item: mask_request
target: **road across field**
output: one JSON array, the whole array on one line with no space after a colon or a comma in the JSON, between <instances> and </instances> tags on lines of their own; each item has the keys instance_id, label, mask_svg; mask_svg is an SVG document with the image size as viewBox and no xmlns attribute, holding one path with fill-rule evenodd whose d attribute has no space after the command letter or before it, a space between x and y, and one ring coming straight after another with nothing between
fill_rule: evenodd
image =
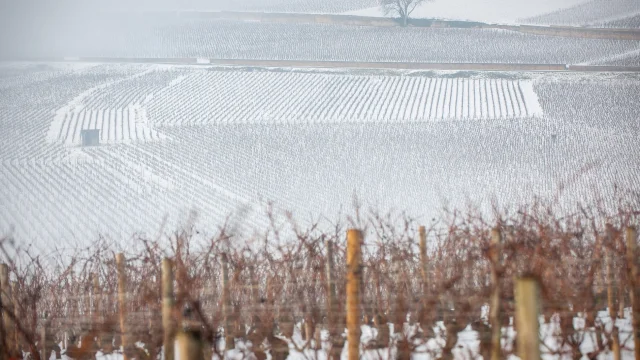
<instances>
[{"instance_id":1,"label":"road across field","mask_svg":"<svg viewBox=\"0 0 640 360\"><path fill-rule=\"evenodd\" d=\"M82 58L44 58L20 59L26 62L65 62L88 63L134 63L157 64L193 65L208 66L212 65L223 66L268 67L328 68L361 69L424 70L479 71L524 71L547 72L640 72L640 66L617 66L550 64L495 63L429 63L407 62L367 62L333 61L283 60L226 59L186 58L124 58L84 57Z\"/></svg>"}]
</instances>

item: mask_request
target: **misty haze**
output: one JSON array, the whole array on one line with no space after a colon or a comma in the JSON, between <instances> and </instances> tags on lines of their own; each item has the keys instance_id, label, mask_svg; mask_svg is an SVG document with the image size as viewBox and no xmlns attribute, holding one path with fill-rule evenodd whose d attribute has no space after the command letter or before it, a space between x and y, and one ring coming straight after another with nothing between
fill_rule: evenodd
<instances>
[{"instance_id":1,"label":"misty haze","mask_svg":"<svg viewBox=\"0 0 640 360\"><path fill-rule=\"evenodd\" d=\"M245 360L612 359L640 359L640 283L637 227L640 219L640 0L49 0L3 0L0 9L0 360Z\"/></svg>"}]
</instances>

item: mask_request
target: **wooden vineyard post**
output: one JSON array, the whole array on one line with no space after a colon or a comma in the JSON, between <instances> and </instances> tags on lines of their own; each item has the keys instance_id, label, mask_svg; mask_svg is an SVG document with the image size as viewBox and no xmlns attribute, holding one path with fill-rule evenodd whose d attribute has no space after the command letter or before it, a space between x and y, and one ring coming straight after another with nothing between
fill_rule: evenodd
<instances>
[{"instance_id":1,"label":"wooden vineyard post","mask_svg":"<svg viewBox=\"0 0 640 360\"><path fill-rule=\"evenodd\" d=\"M21 306L19 300L19 290L18 286L19 286L17 281L13 281L11 284L11 292L13 305L13 309L14 315L17 320L22 318L21 310ZM17 355L21 354L22 345L21 347L22 340L20 332L17 326L14 326L13 329L14 330L13 337L13 344L14 350Z\"/></svg>"},{"instance_id":2,"label":"wooden vineyard post","mask_svg":"<svg viewBox=\"0 0 640 360\"><path fill-rule=\"evenodd\" d=\"M55 355L56 359L61 359L61 351L58 345L56 344L50 331L52 331L51 320L48 312L45 312L42 318L42 324L40 330L40 360L49 360L51 356L51 352L55 350Z\"/></svg>"},{"instance_id":3,"label":"wooden vineyard post","mask_svg":"<svg viewBox=\"0 0 640 360\"><path fill-rule=\"evenodd\" d=\"M174 305L174 296L173 281L174 283L173 266L172 261L165 257L162 262L162 317L163 335L164 357L165 360L174 360L174 340L175 328L172 314Z\"/></svg>"},{"instance_id":4,"label":"wooden vineyard post","mask_svg":"<svg viewBox=\"0 0 640 360\"><path fill-rule=\"evenodd\" d=\"M118 280L118 302L119 314L120 330L121 342L123 350L123 360L129 360L128 353L128 340L126 322L126 298L127 300L126 291L125 257L123 253L118 253L116 256L116 261Z\"/></svg>"},{"instance_id":5,"label":"wooden vineyard post","mask_svg":"<svg viewBox=\"0 0 640 360\"><path fill-rule=\"evenodd\" d=\"M204 342L201 323L193 319L193 312L191 307L188 306L183 309L182 316L182 323L179 330L177 331L175 339L175 354L178 359L183 360L204 360ZM224 359L228 356L224 355Z\"/></svg>"},{"instance_id":6,"label":"wooden vineyard post","mask_svg":"<svg viewBox=\"0 0 640 360\"><path fill-rule=\"evenodd\" d=\"M326 300L326 306L328 327L330 334L331 345L330 358L332 360L340 360L341 355L344 344L342 336L341 336L344 329L343 317L339 313L334 275L334 271L333 242L328 239L325 243L327 248L326 261L326 289L327 293Z\"/></svg>"},{"instance_id":7,"label":"wooden vineyard post","mask_svg":"<svg viewBox=\"0 0 640 360\"><path fill-rule=\"evenodd\" d=\"M517 331L517 342L518 356L523 360L540 360L539 325L539 286L537 278L532 276L524 276L516 279L515 290L516 313L515 316Z\"/></svg>"},{"instance_id":8,"label":"wooden vineyard post","mask_svg":"<svg viewBox=\"0 0 640 360\"><path fill-rule=\"evenodd\" d=\"M609 310L609 314L612 322L612 342L611 349L613 353L613 360L621 360L621 353L618 328L615 324L617 318L616 295L614 284L614 280L612 268L612 264L613 258L611 250L607 249L605 257L605 266L607 281L607 301Z\"/></svg>"},{"instance_id":9,"label":"wooden vineyard post","mask_svg":"<svg viewBox=\"0 0 640 360\"><path fill-rule=\"evenodd\" d=\"M230 294L229 283L229 271L227 254L223 253L221 256L222 274L221 280L222 290L222 311L224 318L225 350L230 350L235 348L234 342L235 340L233 336L231 316L232 310Z\"/></svg>"},{"instance_id":10,"label":"wooden vineyard post","mask_svg":"<svg viewBox=\"0 0 640 360\"><path fill-rule=\"evenodd\" d=\"M93 329L99 329L103 326L103 321L100 312L101 292L99 278L97 273L91 273L92 285L93 289L92 294L93 301L92 302L92 310L93 320L92 318L93 325ZM102 337L97 335L96 340L97 347L102 349Z\"/></svg>"},{"instance_id":11,"label":"wooden vineyard post","mask_svg":"<svg viewBox=\"0 0 640 360\"><path fill-rule=\"evenodd\" d=\"M426 230L424 226L419 226L419 235L420 241L419 246L420 250L421 272L422 282L423 304L424 312L428 307L429 285L428 261L427 256Z\"/></svg>"},{"instance_id":12,"label":"wooden vineyard post","mask_svg":"<svg viewBox=\"0 0 640 360\"><path fill-rule=\"evenodd\" d=\"M633 334L635 359L640 359L640 296L638 279L637 248L637 230L633 227L627 227L626 232L626 243L627 247L626 251L628 267L628 282L630 287L629 294L632 312L632 330Z\"/></svg>"},{"instance_id":13,"label":"wooden vineyard post","mask_svg":"<svg viewBox=\"0 0 640 360\"><path fill-rule=\"evenodd\" d=\"M3 346L0 350L0 360L7 360L11 355L12 350L13 350L11 338L12 333L11 328L12 324L9 313L11 310L11 300L9 278L9 267L5 264L0 264L0 305L2 305L2 310L0 313L0 346Z\"/></svg>"},{"instance_id":14,"label":"wooden vineyard post","mask_svg":"<svg viewBox=\"0 0 640 360\"><path fill-rule=\"evenodd\" d=\"M360 326L360 300L361 266L361 250L362 234L360 230L350 229L347 233L347 265L346 302L347 312L346 316L348 349L348 360L359 360L359 352L361 331Z\"/></svg>"},{"instance_id":15,"label":"wooden vineyard post","mask_svg":"<svg viewBox=\"0 0 640 360\"><path fill-rule=\"evenodd\" d=\"M501 233L499 229L495 228L491 231L491 283L490 314L491 336L491 360L501 360L501 328L502 324L501 317L501 289L499 269L501 266Z\"/></svg>"},{"instance_id":16,"label":"wooden vineyard post","mask_svg":"<svg viewBox=\"0 0 640 360\"><path fill-rule=\"evenodd\" d=\"M259 292L260 284L259 286L259 281L256 275L255 266L250 264L249 269L250 276L251 282L251 301L255 309L256 313L261 306L261 304Z\"/></svg>"},{"instance_id":17,"label":"wooden vineyard post","mask_svg":"<svg viewBox=\"0 0 640 360\"><path fill-rule=\"evenodd\" d=\"M12 312L14 308L12 303L11 286L9 279L9 268L7 264L0 264L0 303L2 306L2 312L0 315L2 322L0 325L0 345L6 346L6 348L0 350L0 359L7 359L14 355L17 349L14 343L14 323L9 314L16 315Z\"/></svg>"},{"instance_id":18,"label":"wooden vineyard post","mask_svg":"<svg viewBox=\"0 0 640 360\"><path fill-rule=\"evenodd\" d=\"M395 304L393 308L393 315L392 319L394 326L394 330L397 341L397 360L410 360L411 356L410 344L405 335L404 328L408 311L407 304L405 284L406 280L401 261L402 261L401 257L394 251L392 256L393 276L396 285L394 299L395 297Z\"/></svg>"},{"instance_id":19,"label":"wooden vineyard post","mask_svg":"<svg viewBox=\"0 0 640 360\"><path fill-rule=\"evenodd\" d=\"M46 323L46 318L45 318L42 325L40 333L40 345L41 349L40 352L41 354L40 359L43 360L49 360L50 356L50 352L48 355L47 352L47 331L45 323Z\"/></svg>"},{"instance_id":20,"label":"wooden vineyard post","mask_svg":"<svg viewBox=\"0 0 640 360\"><path fill-rule=\"evenodd\" d=\"M176 353L180 360L201 360L204 358L203 353L203 345L202 336L200 332L194 329L189 330L183 330L179 331L176 337Z\"/></svg>"},{"instance_id":21,"label":"wooden vineyard post","mask_svg":"<svg viewBox=\"0 0 640 360\"><path fill-rule=\"evenodd\" d=\"M100 314L101 291L100 286L99 278L97 273L92 273L93 300L92 305L92 309L94 328L102 325L101 322L102 320Z\"/></svg>"},{"instance_id":22,"label":"wooden vineyard post","mask_svg":"<svg viewBox=\"0 0 640 360\"><path fill-rule=\"evenodd\" d=\"M100 307L101 309L100 303L102 299L101 294L100 284L99 277L97 273L92 273L93 298L93 306L92 311L95 319L98 321L100 320Z\"/></svg>"},{"instance_id":23,"label":"wooden vineyard post","mask_svg":"<svg viewBox=\"0 0 640 360\"><path fill-rule=\"evenodd\" d=\"M104 295L100 285L100 282L98 273L93 273L93 291L94 301L93 305L94 317L94 324L98 329L103 328L105 324L105 320L102 313L103 309L109 307L108 301L109 303L108 297ZM112 339L109 337L109 333L105 331L100 331L100 334L96 338L96 346L106 352L112 351L113 347ZM67 346L67 337L65 332L64 343L65 349Z\"/></svg>"}]
</instances>

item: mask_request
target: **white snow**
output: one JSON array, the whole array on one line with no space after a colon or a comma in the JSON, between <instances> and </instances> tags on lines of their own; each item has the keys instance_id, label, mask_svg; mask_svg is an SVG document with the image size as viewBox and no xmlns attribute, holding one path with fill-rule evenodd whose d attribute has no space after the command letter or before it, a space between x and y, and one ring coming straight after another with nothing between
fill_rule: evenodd
<instances>
[{"instance_id":1,"label":"white snow","mask_svg":"<svg viewBox=\"0 0 640 360\"><path fill-rule=\"evenodd\" d=\"M522 91L523 96L526 106L529 117L542 117L543 113L543 109L540 105L538 97L533 87L533 82L529 81L520 81L519 84Z\"/></svg>"},{"instance_id":2,"label":"white snow","mask_svg":"<svg viewBox=\"0 0 640 360\"><path fill-rule=\"evenodd\" d=\"M336 75L308 73L281 73L276 76L269 72L246 72L204 71L184 82L177 82L158 91L145 107L151 122L159 126L198 125L216 123L295 123L388 122L450 120L465 118L469 120L509 118L517 118L542 115L531 83L520 92L519 83L513 80L476 78L464 92L460 78L440 77L430 77L426 86L424 77ZM507 111L520 103L524 103L539 111L534 114L512 114ZM498 90L504 86L509 86L518 90L513 94ZM353 111L353 107L368 106L365 111ZM473 107L476 102L482 102L482 111ZM182 99L179 107L172 106L177 99Z\"/></svg>"},{"instance_id":3,"label":"white snow","mask_svg":"<svg viewBox=\"0 0 640 360\"><path fill-rule=\"evenodd\" d=\"M410 17L417 18L434 18L456 20L466 20L490 23L510 24L517 23L518 19L531 17L570 7L587 1L585 0L539 0L535 1L525 0L437 0L425 3L414 10ZM346 12L343 14L350 15L381 17L385 16L380 7L373 7L364 9Z\"/></svg>"},{"instance_id":4,"label":"white snow","mask_svg":"<svg viewBox=\"0 0 640 360\"><path fill-rule=\"evenodd\" d=\"M317 350L310 349L302 338L300 328L301 324L296 325L292 338L277 336L289 344L289 355L287 360L328 360L327 351L330 347L328 340L328 334L324 329L321 334L321 347ZM391 347L378 349L365 349L362 345L368 343L377 336L377 329L366 325L361 325L361 357L366 360L386 360L395 358L397 351L395 344L398 334L394 333L393 324L388 324L392 335ZM541 351L543 359L553 360L566 358L566 356L553 355L549 352L561 351L558 341L560 329L556 315L550 323L544 323L543 317L540 319ZM459 360L473 358L479 355L479 341L477 332L468 326L458 334L458 341L453 351L454 359ZM435 337L427 339L423 342L419 343L412 355L413 360L431 360L433 355L440 354L445 341L443 337L444 323L438 322L434 328ZM229 350L224 353L224 360L256 359L252 352L253 346L250 342L236 340L236 349ZM585 339L580 347L583 354L594 350L594 331L584 327L584 318L575 317L574 322L574 327L579 334L585 334ZM628 335L631 329L629 316L624 319L618 319L617 324L621 332L620 337L626 347L633 347L632 341ZM512 326L502 328L505 335L502 346L508 350L514 341L517 335ZM600 311L598 316L610 330L610 320L606 311ZM418 328L414 325L405 324L403 332L407 335L412 336ZM348 343L344 343L341 359L346 360L348 356ZM632 359L633 355L629 350L625 349L622 353L623 360ZM613 354L605 352L598 357L602 359L610 359ZM217 344L219 348L224 348L224 340ZM176 350L174 359L181 360L179 354ZM211 360L221 360L215 353ZM103 360L116 360L118 355L116 357ZM514 355L511 359L518 359Z\"/></svg>"},{"instance_id":5,"label":"white snow","mask_svg":"<svg viewBox=\"0 0 640 360\"><path fill-rule=\"evenodd\" d=\"M62 107L56 110L47 135L47 141L51 143L59 142L67 146L77 146L81 144L80 131L86 129L101 129L101 142L108 143L114 143L140 141L146 139L136 136L136 129L138 134L150 134L157 139L165 139L165 136L150 128L151 124L148 119L145 104L153 99L153 94L147 94L142 104L134 102L129 104L124 108L109 109L104 114L105 119L104 126L98 124L102 124L103 113L98 111L103 109L87 108L87 100L98 90L113 86L125 81L141 77L157 69L153 66L146 70L128 77L101 84L82 92ZM184 75L174 80L173 84L183 81ZM112 110L116 111L115 119L110 115ZM125 131L130 128L133 132Z\"/></svg>"},{"instance_id":6,"label":"white snow","mask_svg":"<svg viewBox=\"0 0 640 360\"><path fill-rule=\"evenodd\" d=\"M608 63L615 61L633 58L640 56L640 49L635 49L619 54L615 54L601 58L600 58L582 63L578 65L600 65Z\"/></svg>"},{"instance_id":7,"label":"white snow","mask_svg":"<svg viewBox=\"0 0 640 360\"><path fill-rule=\"evenodd\" d=\"M549 121L558 107L571 109L580 94L568 91L557 97L550 95L545 83L603 82L633 120L636 77L618 74L552 73L519 73L520 82L513 74L466 74L462 82L446 72L421 72L379 71L354 74L347 70L271 72L217 71L213 68L192 66L190 71L178 66L173 76L160 79L149 73L151 84L137 97L141 102L147 93L155 94L145 105L126 112L143 121L165 125L161 130L174 140L68 150L60 142L40 148L38 134L46 134L51 108L26 96L21 108L42 107L40 125L36 126L30 112L17 113L13 121L24 134L34 133L31 138L15 138L13 129L5 130L2 138L15 143L3 148L0 176L0 195L7 205L0 210L0 231L9 231L20 239L58 239L84 241L96 238L96 222L103 225L114 239L128 238L136 231L156 233L165 213L173 225L192 207L206 220L198 224L216 226L239 203L244 204L261 199L273 200L299 217L324 212L330 218L338 206L348 203L354 189L371 203L377 200L381 207L391 204L420 214L438 212L441 198L465 206L459 194L472 193L471 200L479 202L496 192L501 201L528 201L531 193L544 196L556 188L552 185L590 160L612 151L605 144L621 144L614 154L625 160L593 173L599 175L576 184L566 199L591 184L606 193L610 184L636 185L637 175L632 135L617 127L619 118L606 119L613 130L604 131L581 125L585 120L601 120L598 110L608 105L604 100L584 108L574 117L558 117L572 121ZM122 122L122 96L126 83L106 89L115 96L97 103L94 92L81 100L91 117L100 116L111 122ZM493 95L510 102L494 108L499 119L481 120L488 117L485 84L502 85ZM445 115L437 100L439 92L445 93L447 88L458 90L450 105L449 119L436 118ZM271 117L297 126L271 126L261 122L260 111L271 112ZM320 118L322 113L336 123L329 125L305 125ZM558 139L552 153L539 154L557 133ZM106 143L116 138L115 127L101 133ZM167 87L168 80L186 74L185 80ZM136 128L134 119L124 131L126 137ZM82 89L58 101L59 108ZM61 91L77 83L61 83L55 89ZM79 111L66 117L76 123ZM354 169L348 176L335 169ZM541 104L546 115L532 120L529 115L542 116ZM459 100L463 106L462 117L457 109ZM105 71L97 68L91 71L100 74Z\"/></svg>"}]
</instances>

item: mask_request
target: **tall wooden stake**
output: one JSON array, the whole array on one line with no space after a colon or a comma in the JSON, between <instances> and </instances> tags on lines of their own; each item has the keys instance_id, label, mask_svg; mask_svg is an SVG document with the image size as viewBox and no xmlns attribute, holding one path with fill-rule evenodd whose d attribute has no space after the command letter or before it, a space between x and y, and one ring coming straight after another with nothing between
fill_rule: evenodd
<instances>
[{"instance_id":1,"label":"tall wooden stake","mask_svg":"<svg viewBox=\"0 0 640 360\"><path fill-rule=\"evenodd\" d=\"M221 257L222 275L221 279L222 291L222 310L224 317L225 350L230 350L235 348L234 340L235 341L233 334L231 317L232 315L232 307L230 295L229 282L229 271L227 254L223 253Z\"/></svg>"},{"instance_id":2,"label":"tall wooden stake","mask_svg":"<svg viewBox=\"0 0 640 360\"><path fill-rule=\"evenodd\" d=\"M518 356L523 360L540 360L539 323L539 286L537 278L530 276L527 276L516 279L515 290L516 313L515 317L517 329L517 342Z\"/></svg>"},{"instance_id":3,"label":"tall wooden stake","mask_svg":"<svg viewBox=\"0 0 640 360\"><path fill-rule=\"evenodd\" d=\"M612 342L611 349L613 353L613 360L621 360L621 353L618 328L615 324L617 318L616 295L614 284L614 277L612 269L613 256L610 250L607 249L605 257L605 263L607 282L607 299L610 317L613 325L611 334Z\"/></svg>"},{"instance_id":4,"label":"tall wooden stake","mask_svg":"<svg viewBox=\"0 0 640 360\"><path fill-rule=\"evenodd\" d=\"M423 303L423 307L425 308L425 312L428 306L429 286L429 281L428 264L427 253L426 230L424 226L419 226L419 235L420 241L419 246L420 250L421 272L422 281Z\"/></svg>"},{"instance_id":5,"label":"tall wooden stake","mask_svg":"<svg viewBox=\"0 0 640 360\"><path fill-rule=\"evenodd\" d=\"M394 331L397 337L397 360L411 360L411 351L409 342L405 335L404 329L404 325L406 321L408 309L405 292L405 283L407 274L403 270L400 257L395 256L393 267L394 267L394 275L396 284L395 295L395 305L393 309L394 314L393 315Z\"/></svg>"},{"instance_id":6,"label":"tall wooden stake","mask_svg":"<svg viewBox=\"0 0 640 360\"><path fill-rule=\"evenodd\" d=\"M92 307L92 312L94 320L94 326L99 326L101 321L100 310L101 294L100 283L99 278L97 273L92 273L93 298Z\"/></svg>"},{"instance_id":7,"label":"tall wooden stake","mask_svg":"<svg viewBox=\"0 0 640 360\"><path fill-rule=\"evenodd\" d=\"M22 317L21 306L19 300L19 286L17 281L13 281L15 282L11 282L11 290L13 305L13 311L16 319L21 319ZM21 345L22 341L21 334L16 325L13 329L14 331L13 338L14 350L18 356L19 354L20 356L22 347Z\"/></svg>"},{"instance_id":8,"label":"tall wooden stake","mask_svg":"<svg viewBox=\"0 0 640 360\"><path fill-rule=\"evenodd\" d=\"M347 269L346 298L347 314L346 318L347 328L348 354L348 360L359 360L359 352L361 331L360 326L360 300L361 264L361 252L362 234L361 230L351 229L347 233Z\"/></svg>"},{"instance_id":9,"label":"tall wooden stake","mask_svg":"<svg viewBox=\"0 0 640 360\"><path fill-rule=\"evenodd\" d=\"M191 321L187 320L185 326L177 332L175 346L175 355L181 360L204 360L204 348L202 334L200 328L195 324L191 324Z\"/></svg>"},{"instance_id":10,"label":"tall wooden stake","mask_svg":"<svg viewBox=\"0 0 640 360\"><path fill-rule=\"evenodd\" d=\"M628 275L630 288L629 290L629 294L632 311L632 327L634 342L634 347L635 359L640 359L640 293L639 289L640 285L638 277L639 276L637 258L637 230L633 227L628 227L626 230L627 259L629 275Z\"/></svg>"},{"instance_id":11,"label":"tall wooden stake","mask_svg":"<svg viewBox=\"0 0 640 360\"><path fill-rule=\"evenodd\" d=\"M49 360L50 358L50 352L46 349L48 348L47 339L47 335L46 318L45 318L42 325L40 333L40 344L41 360Z\"/></svg>"},{"instance_id":12,"label":"tall wooden stake","mask_svg":"<svg viewBox=\"0 0 640 360\"><path fill-rule=\"evenodd\" d=\"M126 280L125 257L123 253L118 253L116 256L116 261L118 280L118 300L121 342L123 350L123 360L129 360L128 351L129 346L127 333L126 320L126 302L127 298L126 293Z\"/></svg>"},{"instance_id":13,"label":"tall wooden stake","mask_svg":"<svg viewBox=\"0 0 640 360\"><path fill-rule=\"evenodd\" d=\"M8 313L9 309L9 299L6 292L6 289L9 278L8 266L5 264L0 264L0 303L2 311L0 313L0 347L0 360L6 360L10 357L9 342L9 333L8 329L9 325L9 317Z\"/></svg>"},{"instance_id":14,"label":"tall wooden stake","mask_svg":"<svg viewBox=\"0 0 640 360\"><path fill-rule=\"evenodd\" d=\"M328 239L325 243L327 249L326 262L326 289L327 293L326 300L326 306L328 327L330 334L331 343L330 360L340 360L342 350L344 345L342 335L344 328L343 318L339 313L339 309L337 299L336 287L334 277L335 272L334 271L333 242Z\"/></svg>"},{"instance_id":15,"label":"tall wooden stake","mask_svg":"<svg viewBox=\"0 0 640 360\"><path fill-rule=\"evenodd\" d=\"M502 337L501 328L502 324L501 317L501 289L499 269L502 265L501 258L501 233L499 229L495 228L491 231L491 280L492 288L490 300L490 314L491 336L491 360L501 360L501 335Z\"/></svg>"},{"instance_id":16,"label":"tall wooden stake","mask_svg":"<svg viewBox=\"0 0 640 360\"><path fill-rule=\"evenodd\" d=\"M98 329L102 327L102 317L100 311L100 303L102 298L101 293L99 278L97 273L91 273L93 290L92 295L92 302L93 328ZM102 336L96 336L96 343L99 348L103 347L102 346Z\"/></svg>"},{"instance_id":17,"label":"tall wooden stake","mask_svg":"<svg viewBox=\"0 0 640 360\"><path fill-rule=\"evenodd\" d=\"M5 264L0 264L0 303L2 306L3 311L0 315L2 322L0 325L0 345L5 345L6 349L0 349L0 359L4 359L13 356L16 351L14 343L14 324L9 314L13 311L11 291L11 285L9 281L9 267Z\"/></svg>"},{"instance_id":18,"label":"tall wooden stake","mask_svg":"<svg viewBox=\"0 0 640 360\"><path fill-rule=\"evenodd\" d=\"M165 257L162 262L162 315L163 335L164 357L165 360L174 360L174 346L175 326L172 313L174 305L174 289L173 284L174 280L173 269L173 264L171 260Z\"/></svg>"}]
</instances>

